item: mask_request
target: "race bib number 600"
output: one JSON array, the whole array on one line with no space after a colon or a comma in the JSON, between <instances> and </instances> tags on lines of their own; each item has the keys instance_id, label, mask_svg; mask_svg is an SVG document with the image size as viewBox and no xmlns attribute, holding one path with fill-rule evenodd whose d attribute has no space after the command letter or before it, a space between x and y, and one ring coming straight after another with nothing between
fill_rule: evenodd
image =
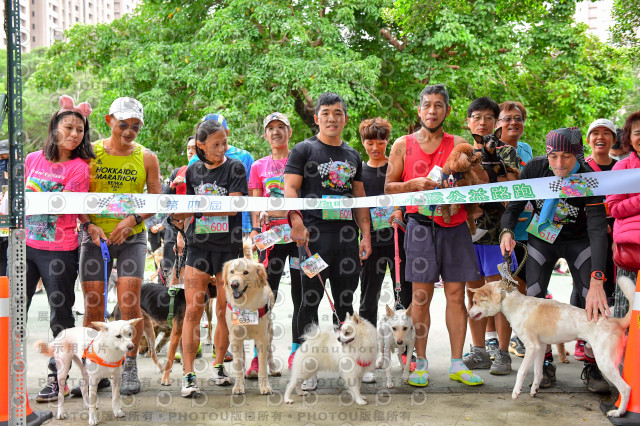
<instances>
[{"instance_id":1,"label":"race bib number 600","mask_svg":"<svg viewBox=\"0 0 640 426\"><path fill-rule=\"evenodd\" d=\"M216 233L229 232L229 225L227 216L205 216L196 220L196 234Z\"/></svg>"}]
</instances>

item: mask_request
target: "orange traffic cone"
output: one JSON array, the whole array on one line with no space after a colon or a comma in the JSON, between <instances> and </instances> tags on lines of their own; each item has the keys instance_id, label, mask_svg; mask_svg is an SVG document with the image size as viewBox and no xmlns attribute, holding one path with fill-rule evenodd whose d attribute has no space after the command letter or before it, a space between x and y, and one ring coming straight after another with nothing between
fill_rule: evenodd
<instances>
[{"instance_id":1,"label":"orange traffic cone","mask_svg":"<svg viewBox=\"0 0 640 426\"><path fill-rule=\"evenodd\" d=\"M10 407L9 398L9 390L10 376L9 378L10 364L9 356L10 340L9 311L9 281L8 277L4 276L0 278L0 381L0 426L8 425ZM34 412L29 405L28 396L26 392L17 397L26 397L26 422L27 426L38 426L53 417L53 413L50 411Z\"/></svg>"},{"instance_id":2,"label":"orange traffic cone","mask_svg":"<svg viewBox=\"0 0 640 426\"><path fill-rule=\"evenodd\" d=\"M640 425L640 364L637 359L640 359L640 272L639 270L637 281L636 291L633 302L629 308L632 312L624 361L623 373L622 376L626 383L631 386L631 391L625 415L619 418L611 417L607 417L613 425ZM619 408L620 402L620 396L613 407L611 404L601 403L600 409L606 414L610 409Z\"/></svg>"}]
</instances>

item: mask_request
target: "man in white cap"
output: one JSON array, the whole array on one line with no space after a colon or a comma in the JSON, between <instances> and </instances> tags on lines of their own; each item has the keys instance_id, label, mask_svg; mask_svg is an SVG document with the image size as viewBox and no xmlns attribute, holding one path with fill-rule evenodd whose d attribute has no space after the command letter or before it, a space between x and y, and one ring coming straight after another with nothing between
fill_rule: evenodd
<instances>
[{"instance_id":1,"label":"man in white cap","mask_svg":"<svg viewBox=\"0 0 640 426\"><path fill-rule=\"evenodd\" d=\"M144 221L154 214L136 214L134 198L123 194L143 193L146 184L148 194L160 194L162 184L157 155L135 141L143 124L143 106L138 100L128 97L120 97L113 102L105 119L111 130L109 137L92 144L97 157L90 162L90 192L115 194L109 205L99 214L79 216L83 231L80 259L80 273L85 303L84 327L90 327L93 321L104 321L104 302L105 268L101 248L101 240L106 241L111 259L106 266L108 280L114 259L117 258L117 298L123 320L142 317L140 306L140 290L144 274L147 240ZM135 348L126 355L120 394L137 394L140 390L136 360L139 342L142 335L142 323L138 323L134 338Z\"/></svg>"}]
</instances>

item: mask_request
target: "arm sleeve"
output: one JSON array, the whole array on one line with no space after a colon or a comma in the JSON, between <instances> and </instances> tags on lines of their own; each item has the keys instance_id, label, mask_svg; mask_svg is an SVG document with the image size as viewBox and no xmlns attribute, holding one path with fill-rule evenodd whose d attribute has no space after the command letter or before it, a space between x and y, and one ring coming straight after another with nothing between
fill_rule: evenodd
<instances>
[{"instance_id":1,"label":"arm sleeve","mask_svg":"<svg viewBox=\"0 0 640 426\"><path fill-rule=\"evenodd\" d=\"M304 168L308 158L306 147L307 143L299 143L291 149L284 173L287 174L294 174L304 176Z\"/></svg>"},{"instance_id":2,"label":"arm sleeve","mask_svg":"<svg viewBox=\"0 0 640 426\"><path fill-rule=\"evenodd\" d=\"M587 217L587 232L589 237L591 249L591 265L592 271L604 271L606 266L607 247L608 243L607 236L607 229L606 210L603 201L603 197L589 197L584 200L586 204L585 209Z\"/></svg>"},{"instance_id":3,"label":"arm sleeve","mask_svg":"<svg viewBox=\"0 0 640 426\"><path fill-rule=\"evenodd\" d=\"M244 195L248 195L248 189L246 176L246 172L244 166L241 162L234 162L231 171L231 177L229 183L229 193L239 192Z\"/></svg>"}]
</instances>

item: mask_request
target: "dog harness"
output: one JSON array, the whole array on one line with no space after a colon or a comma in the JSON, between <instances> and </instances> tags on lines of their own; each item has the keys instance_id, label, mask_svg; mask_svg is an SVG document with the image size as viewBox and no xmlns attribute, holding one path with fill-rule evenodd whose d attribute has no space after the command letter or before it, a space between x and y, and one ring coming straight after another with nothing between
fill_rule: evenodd
<instances>
[{"instance_id":1,"label":"dog harness","mask_svg":"<svg viewBox=\"0 0 640 426\"><path fill-rule=\"evenodd\" d=\"M97 354L93 348L93 344L95 339L93 339L89 345L84 349L82 357L83 360L88 359L97 364L103 366L111 368L115 368L120 366L124 364L125 360L124 354L120 360L113 362L106 362Z\"/></svg>"},{"instance_id":2,"label":"dog harness","mask_svg":"<svg viewBox=\"0 0 640 426\"><path fill-rule=\"evenodd\" d=\"M261 318L268 313L270 309L268 304L262 308L258 309L258 313L260 319ZM227 305L230 310L233 311L233 308L231 304L229 302Z\"/></svg>"},{"instance_id":3,"label":"dog harness","mask_svg":"<svg viewBox=\"0 0 640 426\"><path fill-rule=\"evenodd\" d=\"M172 321L174 317L174 302L176 294L182 289L177 286L173 286L168 288L168 293L170 298L169 307L169 311L167 319L168 325L171 330L172 327Z\"/></svg>"}]
</instances>

